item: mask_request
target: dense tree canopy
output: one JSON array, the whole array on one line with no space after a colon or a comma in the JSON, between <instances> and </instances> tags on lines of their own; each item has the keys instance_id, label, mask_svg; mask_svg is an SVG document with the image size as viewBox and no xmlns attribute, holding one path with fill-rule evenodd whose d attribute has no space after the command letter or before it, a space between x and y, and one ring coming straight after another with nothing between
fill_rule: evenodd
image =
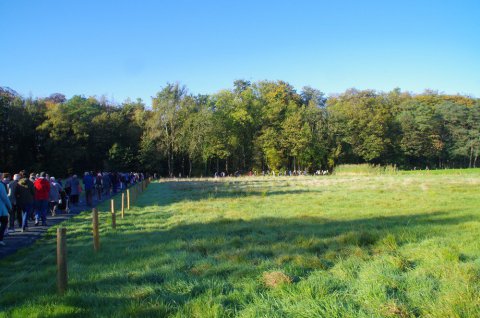
<instances>
[{"instance_id":1,"label":"dense tree canopy","mask_svg":"<svg viewBox=\"0 0 480 318\"><path fill-rule=\"evenodd\" d=\"M274 170L304 170L331 169L338 163L357 163L394 164L402 168L425 167L435 168L454 167L476 167L480 145L480 100L466 96L443 94L433 91L416 94L404 92L398 89L385 93L372 90L350 90L328 98L318 89L307 87L298 92L288 83L281 81L262 81L254 83L243 80L236 80L232 89L224 89L213 95L193 95L181 84L168 84L153 97L151 110L140 100L128 100L120 105L112 105L103 98L77 96L67 99L63 94L55 93L46 98L24 98L9 88L0 88L0 149L1 171L32 170L47 170L60 175L89 169L102 170L141 170L160 173L167 176L210 175L216 171L227 173Z\"/></svg>"}]
</instances>

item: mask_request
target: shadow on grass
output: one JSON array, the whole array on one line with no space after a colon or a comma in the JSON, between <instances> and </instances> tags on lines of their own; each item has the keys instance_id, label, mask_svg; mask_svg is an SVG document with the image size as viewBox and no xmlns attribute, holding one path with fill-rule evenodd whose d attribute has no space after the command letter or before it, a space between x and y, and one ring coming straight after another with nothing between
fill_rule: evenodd
<instances>
[{"instance_id":1,"label":"shadow on grass","mask_svg":"<svg viewBox=\"0 0 480 318\"><path fill-rule=\"evenodd\" d=\"M275 185L275 189L285 189L283 190L270 190L264 187L254 187L248 186L256 180L239 180L234 182L205 180L207 181L169 181L158 183L151 183L148 190L151 193L150 198L153 200L145 201L140 201L134 205L142 208L151 205L166 205L183 201L194 201L210 199L221 199L236 198L277 196L302 194L309 193L320 193L323 191L316 189L294 189L288 185ZM263 183L272 182L271 180L259 181L255 182Z\"/></svg>"},{"instance_id":2,"label":"shadow on grass","mask_svg":"<svg viewBox=\"0 0 480 318\"><path fill-rule=\"evenodd\" d=\"M140 276L128 277L109 277L95 283L111 286L128 284L141 285L149 282L161 284L170 275L201 276L219 278L226 278L238 271L249 271L249 267L286 268L291 276L303 276L314 270L328 270L340 260L359 253L361 258L383 253L396 253L398 248L405 243L419 242L424 239L442 235L443 231L450 226L473 220L471 216L451 216L443 211L435 213L382 217L344 221L331 221L321 218L310 217L286 219L282 218L263 218L246 221L240 220L221 219L213 222L182 225L164 231L142 232L119 234L105 238L103 249L98 256L104 266L129 266L128 263L141 261L146 264L157 264L165 262L172 265L171 271L167 268ZM122 257L109 257L110 253L122 246ZM88 289L91 284L78 282L71 288ZM110 246L108 241L113 240L117 241ZM206 268L198 268L199 263Z\"/></svg>"},{"instance_id":3,"label":"shadow on grass","mask_svg":"<svg viewBox=\"0 0 480 318\"><path fill-rule=\"evenodd\" d=\"M101 238L101 251L95 255L88 240L76 241L72 253L71 267L81 269L81 273L72 272L68 295L58 300L62 304L82 311L82 315L95 316L98 311L105 315L120 316L134 315L155 316L160 313L165 316L176 313L187 303L209 293L223 296L222 307L233 312L251 301L248 294L239 298L229 298L229 294L238 293L242 287L236 283L249 279L254 290L261 293L266 289L259 279L265 271L280 270L297 282L307 277L313 271L327 271L343 260L354 257L364 261L384 253L399 258L399 270L408 271L416 266L414 260L402 259L397 250L405 243L417 243L425 239L440 236L452 226L473 220L473 216L439 211L432 213L427 213L367 218L339 221L316 217L237 219L219 219L203 223L182 224L163 230L136 231L122 232L106 231ZM201 200L214 195L216 199L240 196L274 195L312 192L307 190L261 191L232 189L226 184L211 182L198 182L189 188L197 189L191 195L182 191L182 182L150 184L149 190L154 201L140 200L144 205L159 204L163 205L183 200ZM31 288L36 284L33 277L30 288L28 282L7 291L0 300L0 306L9 309L24 305L27 299L39 303L46 300L38 292L32 295ZM49 289L46 294L52 294L55 289ZM338 284L337 289L347 288ZM130 224L128 218L123 224ZM142 304L150 304L142 309Z\"/></svg>"},{"instance_id":4,"label":"shadow on grass","mask_svg":"<svg viewBox=\"0 0 480 318\"><path fill-rule=\"evenodd\" d=\"M62 299L63 304L79 309L86 315L94 315L99 308L90 306L89 298L94 296L97 306L107 306L107 312L118 314L140 298L161 305L159 310L167 315L176 311L186 303L206 293L225 295L232 293L235 288L231 281L250 277L255 283L264 271L280 269L296 281L316 270L328 270L340 260L359 253L359 257L368 257L375 253L395 253L396 248L402 244L398 237L407 237L409 243L440 234L450 226L471 220L468 216L451 216L442 212L404 216L394 216L344 221L332 221L321 218L310 217L286 219L282 218L263 218L245 221L220 219L212 222L180 225L164 231L124 233L115 232L107 233L102 239L102 250L96 255L90 254L91 244L76 244L74 252L92 255L79 260L84 272L94 272L99 265L103 268L119 268L119 274L100 275L93 280L75 277L68 287L73 292ZM34 300L42 296L14 288L5 293L14 293L16 297L5 297L0 303L4 309L22 305L26 299ZM126 287L134 290L149 285L149 292L140 296L126 292L122 298L104 298L103 294L122 290ZM415 265L409 262L404 271ZM261 292L263 287L259 284L256 288ZM146 316L153 314L146 309ZM232 306L240 306L234 302Z\"/></svg>"}]
</instances>

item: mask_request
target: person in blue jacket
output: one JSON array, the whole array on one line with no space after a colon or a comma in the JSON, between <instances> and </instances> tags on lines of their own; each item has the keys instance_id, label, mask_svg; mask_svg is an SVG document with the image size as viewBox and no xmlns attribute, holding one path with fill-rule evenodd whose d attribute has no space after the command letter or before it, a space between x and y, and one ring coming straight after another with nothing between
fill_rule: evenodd
<instances>
[{"instance_id":1,"label":"person in blue jacket","mask_svg":"<svg viewBox=\"0 0 480 318\"><path fill-rule=\"evenodd\" d=\"M9 212L12 208L12 205L9 198L8 199L7 193L5 187L1 186L0 187L0 246L5 246L5 244L3 240L5 231L8 223L8 218Z\"/></svg>"}]
</instances>

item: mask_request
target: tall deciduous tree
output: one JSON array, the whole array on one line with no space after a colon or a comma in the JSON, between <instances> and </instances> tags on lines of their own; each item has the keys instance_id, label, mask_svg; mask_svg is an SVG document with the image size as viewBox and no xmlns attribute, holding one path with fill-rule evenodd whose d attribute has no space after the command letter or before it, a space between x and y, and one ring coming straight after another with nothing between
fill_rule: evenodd
<instances>
[{"instance_id":1,"label":"tall deciduous tree","mask_svg":"<svg viewBox=\"0 0 480 318\"><path fill-rule=\"evenodd\" d=\"M152 101L152 111L151 115L147 120L147 137L153 140L157 150L167 158L168 172L170 176L174 176L174 172L175 155L181 150L181 129L190 105L194 102L192 97L188 93L186 87L177 83L175 84L169 84L158 93Z\"/></svg>"}]
</instances>

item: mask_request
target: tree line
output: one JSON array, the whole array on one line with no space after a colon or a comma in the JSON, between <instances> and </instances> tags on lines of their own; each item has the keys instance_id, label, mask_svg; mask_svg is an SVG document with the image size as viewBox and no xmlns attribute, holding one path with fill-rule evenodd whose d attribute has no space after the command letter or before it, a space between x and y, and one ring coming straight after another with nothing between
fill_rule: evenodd
<instances>
[{"instance_id":1,"label":"tree line","mask_svg":"<svg viewBox=\"0 0 480 318\"><path fill-rule=\"evenodd\" d=\"M177 83L165 85L152 99L152 108L147 108L141 99L127 100L119 105L114 105L104 98L87 97L76 95L69 99L58 93L45 98L25 98L8 88L0 88L0 149L1 171L47 170L58 175L88 170L107 171L138 171L155 172L165 176L204 176L223 171L227 173L274 170L332 170L337 164L351 163L393 164L405 169L418 168L476 167L480 145L480 100L469 96L444 94L433 91L415 94L395 89L389 92L350 89L342 93L328 97L319 90L306 86L298 93L290 83L282 81L261 81L253 83L237 79L231 89L225 89L211 95L193 95L183 86Z\"/></svg>"}]
</instances>

